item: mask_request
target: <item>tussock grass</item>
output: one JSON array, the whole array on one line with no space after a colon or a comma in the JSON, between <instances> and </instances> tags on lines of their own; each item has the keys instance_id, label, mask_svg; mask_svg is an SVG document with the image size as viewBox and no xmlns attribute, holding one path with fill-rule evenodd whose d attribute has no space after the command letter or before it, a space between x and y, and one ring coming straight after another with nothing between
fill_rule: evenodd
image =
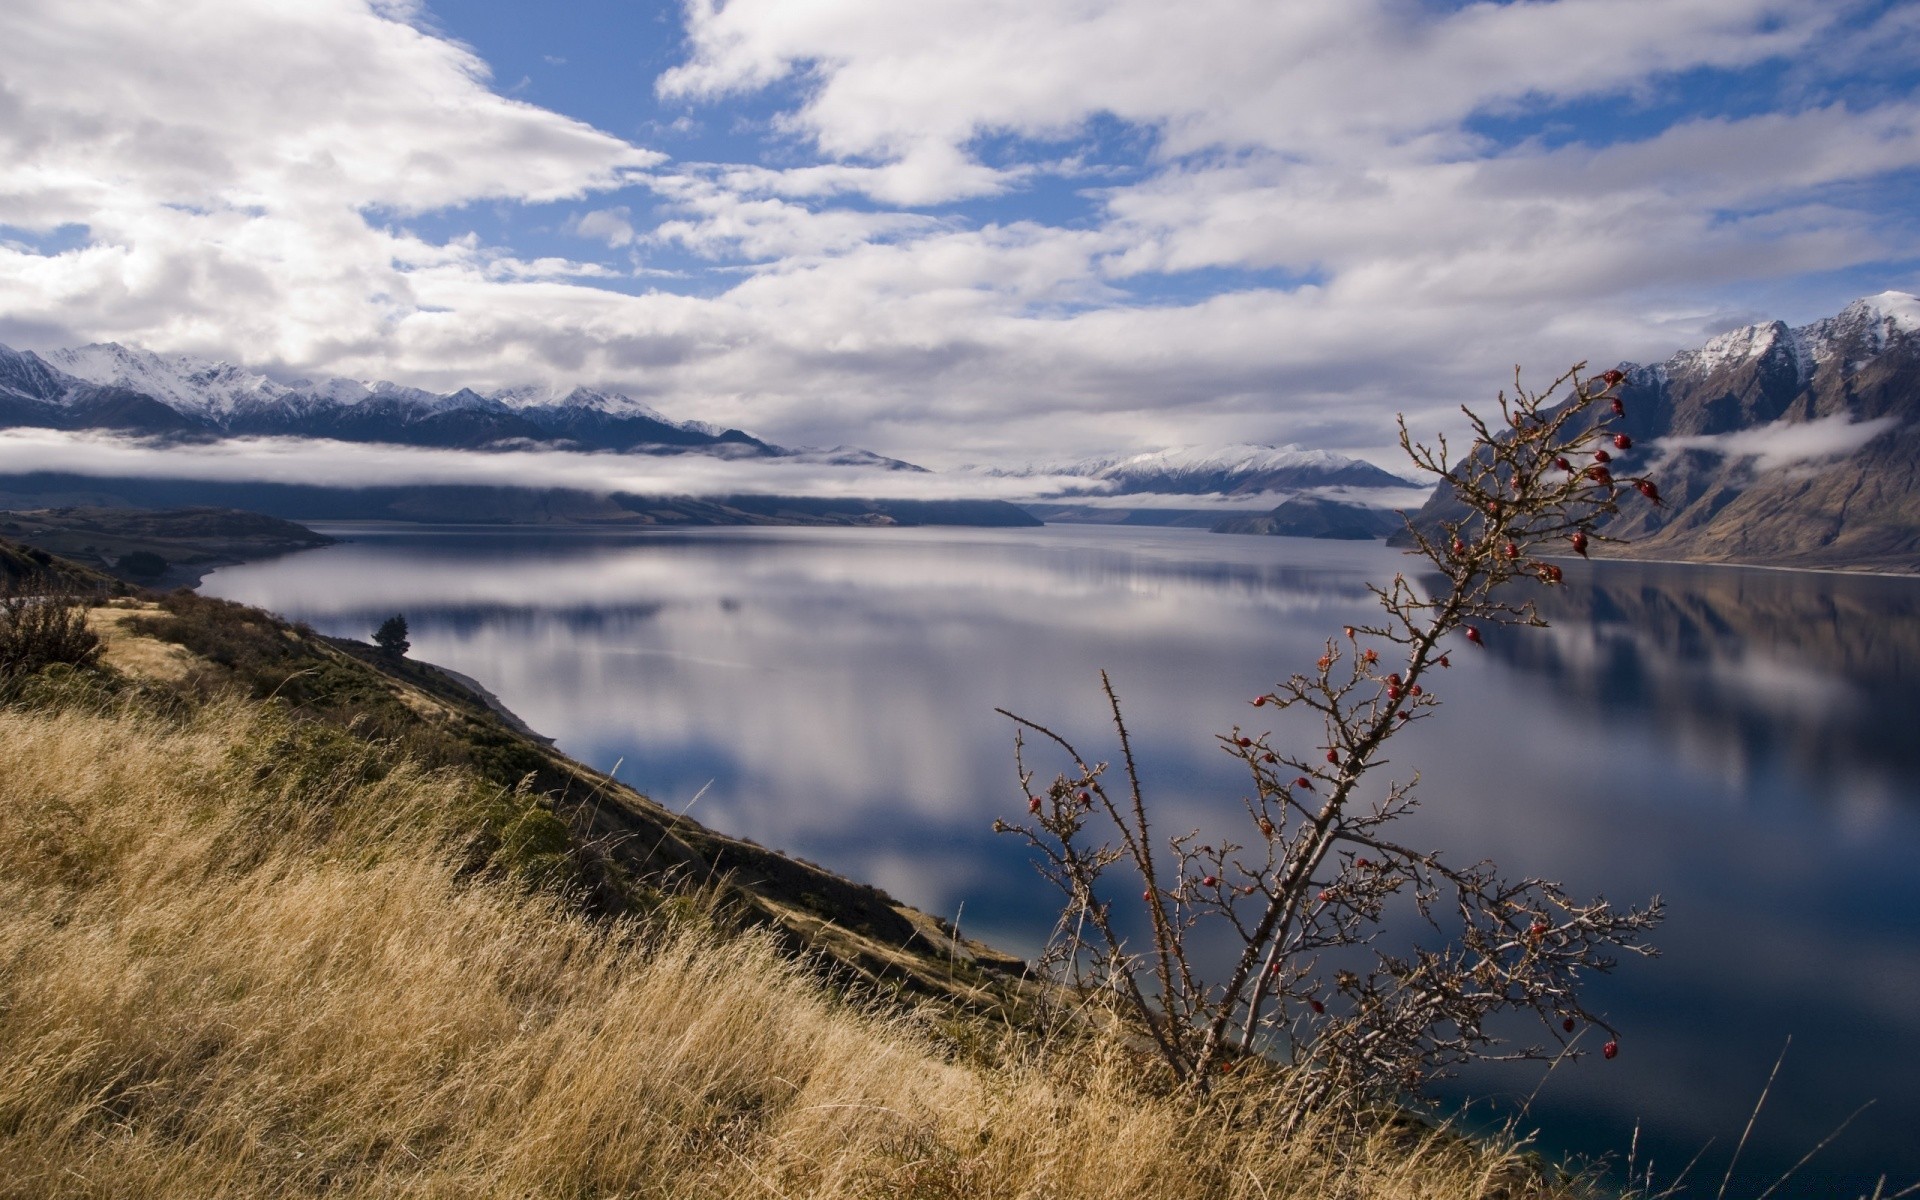
<instances>
[{"instance_id":1,"label":"tussock grass","mask_svg":"<svg viewBox=\"0 0 1920 1200\"><path fill-rule=\"evenodd\" d=\"M0 1196L1081 1197L1454 1197L1538 1194L1537 1173L1519 1153L1392 1122L1324 1122L1285 1136L1263 1122L1257 1086L1202 1110L1142 1091L1137 1060L1116 1045L1085 1044L1044 1056L989 1035L963 1054L936 1018L839 997L759 935L728 933L700 914L601 920L518 874L480 868L468 826L499 792L467 771L394 761L390 746L293 724L273 706L227 698L162 716L124 701L0 710Z\"/></svg>"}]
</instances>

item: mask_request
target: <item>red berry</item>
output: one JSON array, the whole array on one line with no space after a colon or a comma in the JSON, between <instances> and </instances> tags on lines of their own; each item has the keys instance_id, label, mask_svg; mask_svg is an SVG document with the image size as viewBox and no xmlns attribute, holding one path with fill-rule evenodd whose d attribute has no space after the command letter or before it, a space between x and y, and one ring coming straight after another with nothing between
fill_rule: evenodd
<instances>
[{"instance_id":1,"label":"red berry","mask_svg":"<svg viewBox=\"0 0 1920 1200\"><path fill-rule=\"evenodd\" d=\"M1516 559L1520 556L1520 551L1515 543L1510 541L1505 544L1504 549L1505 556L1509 559Z\"/></svg>"},{"instance_id":2,"label":"red berry","mask_svg":"<svg viewBox=\"0 0 1920 1200\"><path fill-rule=\"evenodd\" d=\"M1345 636L1350 640L1355 637L1355 629L1351 626L1346 626L1344 629Z\"/></svg>"},{"instance_id":3,"label":"red berry","mask_svg":"<svg viewBox=\"0 0 1920 1200\"><path fill-rule=\"evenodd\" d=\"M1489 514L1495 517L1499 516L1502 510L1502 505L1500 501L1496 499L1490 501L1487 505L1487 510Z\"/></svg>"},{"instance_id":4,"label":"red berry","mask_svg":"<svg viewBox=\"0 0 1920 1200\"><path fill-rule=\"evenodd\" d=\"M1270 976L1278 976L1281 972L1281 964L1276 961L1269 964L1267 972Z\"/></svg>"},{"instance_id":5,"label":"red berry","mask_svg":"<svg viewBox=\"0 0 1920 1200\"><path fill-rule=\"evenodd\" d=\"M1293 786L1301 788L1310 791L1314 790L1311 779L1305 776L1300 776L1294 781Z\"/></svg>"},{"instance_id":6,"label":"red berry","mask_svg":"<svg viewBox=\"0 0 1920 1200\"><path fill-rule=\"evenodd\" d=\"M1624 373L1616 369L1610 369L1602 374L1601 378L1604 385L1608 387L1616 386L1625 380Z\"/></svg>"},{"instance_id":7,"label":"red berry","mask_svg":"<svg viewBox=\"0 0 1920 1200\"><path fill-rule=\"evenodd\" d=\"M1271 838L1275 832L1275 827L1269 819L1263 817L1258 821L1258 826L1263 836Z\"/></svg>"},{"instance_id":8,"label":"red berry","mask_svg":"<svg viewBox=\"0 0 1920 1200\"><path fill-rule=\"evenodd\" d=\"M1267 752L1262 755L1263 761L1270 764L1277 762L1277 756L1271 752Z\"/></svg>"},{"instance_id":9,"label":"red berry","mask_svg":"<svg viewBox=\"0 0 1920 1200\"><path fill-rule=\"evenodd\" d=\"M1596 462L1604 464L1611 462L1611 456L1606 450L1602 449L1594 452L1593 457Z\"/></svg>"},{"instance_id":10,"label":"red berry","mask_svg":"<svg viewBox=\"0 0 1920 1200\"><path fill-rule=\"evenodd\" d=\"M1454 556L1459 557L1464 556L1466 552L1466 546L1462 539L1456 536L1451 540L1451 551Z\"/></svg>"},{"instance_id":11,"label":"red berry","mask_svg":"<svg viewBox=\"0 0 1920 1200\"><path fill-rule=\"evenodd\" d=\"M1476 645L1483 645L1482 637L1477 628L1467 625L1464 629L1464 636L1472 643Z\"/></svg>"},{"instance_id":12,"label":"red berry","mask_svg":"<svg viewBox=\"0 0 1920 1200\"><path fill-rule=\"evenodd\" d=\"M1616 1057L1618 1053L1618 1046L1617 1041L1610 1040L1604 1044L1602 1049L1603 1057L1610 1060Z\"/></svg>"},{"instance_id":13,"label":"red berry","mask_svg":"<svg viewBox=\"0 0 1920 1200\"><path fill-rule=\"evenodd\" d=\"M1401 710L1396 713L1397 718L1403 722L1411 719L1412 714L1406 710Z\"/></svg>"},{"instance_id":14,"label":"red berry","mask_svg":"<svg viewBox=\"0 0 1920 1200\"><path fill-rule=\"evenodd\" d=\"M1635 489L1657 506L1662 503L1657 487L1651 480L1642 480L1635 483Z\"/></svg>"},{"instance_id":15,"label":"red berry","mask_svg":"<svg viewBox=\"0 0 1920 1200\"><path fill-rule=\"evenodd\" d=\"M1251 702L1254 707L1263 707L1267 702L1267 697L1263 695L1257 697Z\"/></svg>"},{"instance_id":16,"label":"red berry","mask_svg":"<svg viewBox=\"0 0 1920 1200\"><path fill-rule=\"evenodd\" d=\"M1365 857L1358 857L1356 860L1356 866L1363 868L1369 868L1371 864L1370 860Z\"/></svg>"},{"instance_id":17,"label":"red berry","mask_svg":"<svg viewBox=\"0 0 1920 1200\"><path fill-rule=\"evenodd\" d=\"M1328 749L1325 756L1326 760L1329 764L1338 764L1338 756L1336 750Z\"/></svg>"},{"instance_id":18,"label":"red berry","mask_svg":"<svg viewBox=\"0 0 1920 1200\"><path fill-rule=\"evenodd\" d=\"M1548 932L1549 928L1548 924L1544 921L1536 920L1530 927L1529 934L1536 939L1542 937Z\"/></svg>"},{"instance_id":19,"label":"red berry","mask_svg":"<svg viewBox=\"0 0 1920 1200\"><path fill-rule=\"evenodd\" d=\"M1252 744L1251 739L1244 737L1240 737L1236 739L1236 744L1242 748L1249 748Z\"/></svg>"},{"instance_id":20,"label":"red berry","mask_svg":"<svg viewBox=\"0 0 1920 1200\"><path fill-rule=\"evenodd\" d=\"M1570 472L1573 470L1572 465L1566 457L1561 456L1555 458L1555 464L1560 470Z\"/></svg>"},{"instance_id":21,"label":"red berry","mask_svg":"<svg viewBox=\"0 0 1920 1200\"><path fill-rule=\"evenodd\" d=\"M1583 531L1576 531L1570 538L1571 545L1575 552L1584 557L1588 557L1588 537Z\"/></svg>"},{"instance_id":22,"label":"red berry","mask_svg":"<svg viewBox=\"0 0 1920 1200\"><path fill-rule=\"evenodd\" d=\"M1041 801L1039 797L1035 796L1030 798L1029 809L1031 813L1039 813L1041 809Z\"/></svg>"},{"instance_id":23,"label":"red berry","mask_svg":"<svg viewBox=\"0 0 1920 1200\"><path fill-rule=\"evenodd\" d=\"M1152 893L1150 889L1142 892L1142 898L1143 902L1150 902L1152 899Z\"/></svg>"},{"instance_id":24,"label":"red berry","mask_svg":"<svg viewBox=\"0 0 1920 1200\"><path fill-rule=\"evenodd\" d=\"M1332 899L1332 893L1327 890L1321 890L1318 894L1318 900L1322 903L1329 903Z\"/></svg>"},{"instance_id":25,"label":"red berry","mask_svg":"<svg viewBox=\"0 0 1920 1200\"><path fill-rule=\"evenodd\" d=\"M1377 663L1378 659L1377 652L1369 647L1364 653L1363 658L1366 663L1371 664Z\"/></svg>"},{"instance_id":26,"label":"red berry","mask_svg":"<svg viewBox=\"0 0 1920 1200\"><path fill-rule=\"evenodd\" d=\"M1422 696L1423 690L1421 685L1415 684L1408 689L1408 694L1414 697Z\"/></svg>"},{"instance_id":27,"label":"red berry","mask_svg":"<svg viewBox=\"0 0 1920 1200\"><path fill-rule=\"evenodd\" d=\"M1401 696L1401 688L1391 685L1387 688L1386 693L1390 703L1397 703Z\"/></svg>"},{"instance_id":28,"label":"red berry","mask_svg":"<svg viewBox=\"0 0 1920 1200\"><path fill-rule=\"evenodd\" d=\"M1568 1017L1563 1020L1562 1025L1563 1030L1570 1033L1574 1030L1576 1023L1573 1017Z\"/></svg>"},{"instance_id":29,"label":"red berry","mask_svg":"<svg viewBox=\"0 0 1920 1200\"><path fill-rule=\"evenodd\" d=\"M1633 442L1631 437L1625 433L1617 433L1612 440L1615 448L1623 451L1631 449Z\"/></svg>"},{"instance_id":30,"label":"red berry","mask_svg":"<svg viewBox=\"0 0 1920 1200\"><path fill-rule=\"evenodd\" d=\"M1437 664L1443 668L1450 669L1450 660L1448 656L1442 655Z\"/></svg>"},{"instance_id":31,"label":"red berry","mask_svg":"<svg viewBox=\"0 0 1920 1200\"><path fill-rule=\"evenodd\" d=\"M1207 875L1202 878L1200 882L1203 887L1211 888L1216 886L1218 882L1217 878L1212 875Z\"/></svg>"},{"instance_id":32,"label":"red berry","mask_svg":"<svg viewBox=\"0 0 1920 1200\"><path fill-rule=\"evenodd\" d=\"M1084 790L1077 793L1076 798L1084 805L1092 805L1092 797L1089 792Z\"/></svg>"},{"instance_id":33,"label":"red berry","mask_svg":"<svg viewBox=\"0 0 1920 1200\"><path fill-rule=\"evenodd\" d=\"M1316 1014L1321 1014L1325 1012L1325 1007L1322 1001L1316 998L1309 999L1309 1005Z\"/></svg>"},{"instance_id":34,"label":"red berry","mask_svg":"<svg viewBox=\"0 0 1920 1200\"><path fill-rule=\"evenodd\" d=\"M1624 416L1625 411L1623 402L1618 398L1614 398L1611 403L1612 412L1616 416Z\"/></svg>"}]
</instances>

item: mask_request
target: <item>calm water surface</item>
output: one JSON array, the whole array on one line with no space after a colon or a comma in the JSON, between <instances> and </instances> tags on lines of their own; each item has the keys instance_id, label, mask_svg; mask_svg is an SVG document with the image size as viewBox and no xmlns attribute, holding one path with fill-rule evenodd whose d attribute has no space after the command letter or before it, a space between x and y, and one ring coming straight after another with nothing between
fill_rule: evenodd
<instances>
[{"instance_id":1,"label":"calm water surface","mask_svg":"<svg viewBox=\"0 0 1920 1200\"><path fill-rule=\"evenodd\" d=\"M1107 667L1126 705L1161 828L1226 827L1245 788L1240 769L1212 740L1237 721L1263 729L1246 700L1315 658L1326 635L1373 610L1365 586L1413 563L1378 545L1115 529L603 532L324 525L345 545L214 573L202 591L264 606L333 634L365 638L392 611L407 614L416 656L474 676L567 752L710 824L866 879L1003 947L1031 954L1048 930L1054 903L1015 842L989 833L991 819L1019 811L1003 705L1080 738L1087 753L1108 756L1096 674ZM1393 742L1394 774L1422 773L1419 828L1402 837L1628 902L1661 892L1670 904L1658 961L1631 960L1593 996L1625 1032L1620 1058L1561 1067L1541 1084L1538 1067L1482 1068L1461 1083L1474 1096L1530 1103L1549 1150L1625 1156L1639 1124L1639 1158L1668 1180L1705 1147L1691 1177L1711 1197L1774 1059L1792 1043L1728 1195L1756 1196L1863 1104L1872 1106L1776 1195L1827 1197L1867 1193L1884 1170L1894 1191L1920 1174L1920 581L1636 564L1574 565L1551 606L1552 629L1501 631L1433 682L1446 707Z\"/></svg>"}]
</instances>

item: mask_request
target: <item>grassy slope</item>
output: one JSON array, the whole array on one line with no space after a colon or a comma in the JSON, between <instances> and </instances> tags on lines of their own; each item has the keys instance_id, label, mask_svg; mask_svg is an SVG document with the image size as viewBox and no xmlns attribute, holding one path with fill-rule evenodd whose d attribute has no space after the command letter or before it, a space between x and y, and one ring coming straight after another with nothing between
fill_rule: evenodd
<instances>
[{"instance_id":1,"label":"grassy slope","mask_svg":"<svg viewBox=\"0 0 1920 1200\"><path fill-rule=\"evenodd\" d=\"M467 694L416 665L390 675L323 641L240 607L183 595L167 610L124 606L95 613L110 636L109 675L28 680L0 717L0 1163L0 1196L361 1195L663 1196L1436 1197L1535 1194L1524 1159L1399 1122L1326 1123L1283 1138L1261 1121L1277 1082L1247 1071L1203 1111L1154 1095L1123 1044L1077 1034L1052 1040L984 1015L991 974L936 1004L881 1003L881 989L849 989L786 952L818 917L783 896L776 875L809 870L678 821L493 721ZM662 894L632 847L643 839L667 842L686 882L699 862L717 879L736 853L744 881L698 902ZM938 963L856 931L818 944L899 981Z\"/></svg>"}]
</instances>

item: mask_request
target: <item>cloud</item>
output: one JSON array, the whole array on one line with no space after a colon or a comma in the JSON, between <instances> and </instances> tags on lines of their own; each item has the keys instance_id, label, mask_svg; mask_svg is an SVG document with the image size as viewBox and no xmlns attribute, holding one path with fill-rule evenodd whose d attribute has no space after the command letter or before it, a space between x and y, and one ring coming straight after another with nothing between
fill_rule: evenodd
<instances>
[{"instance_id":1,"label":"cloud","mask_svg":"<svg viewBox=\"0 0 1920 1200\"><path fill-rule=\"evenodd\" d=\"M1850 456L1900 423L1896 417L1884 417L1855 423L1845 413L1803 422L1776 421L1765 426L1722 434L1668 437L1660 439L1653 446L1662 456L1685 451L1698 451L1752 463L1754 470L1764 473L1801 464Z\"/></svg>"},{"instance_id":2,"label":"cloud","mask_svg":"<svg viewBox=\"0 0 1920 1200\"><path fill-rule=\"evenodd\" d=\"M1380 146L1436 133L1459 147L1458 123L1474 113L1631 92L1655 76L1696 68L1746 65L1799 52L1835 17L1834 6L1803 0L1577 0L1435 9L1398 0L1207 0L1173 9L1155 0L1109 0L1100 4L1036 5L1018 0L925 0L908 13L886 0L799 4L786 0L689 0L686 9L691 56L657 82L663 96L709 100L760 90L799 74L808 78L806 98L787 123L833 158L869 157L900 161L997 131L1038 139L1064 139L1099 113L1157 129L1167 154L1245 148L1364 161Z\"/></svg>"},{"instance_id":3,"label":"cloud","mask_svg":"<svg viewBox=\"0 0 1920 1200\"><path fill-rule=\"evenodd\" d=\"M360 348L393 357L392 331L416 306L410 270L456 263L483 274L494 257L456 239L436 245L381 223L387 218L486 200L550 202L618 185L663 157L553 112L502 97L489 89L486 66L468 50L409 23L416 6L340 0L296 0L268 5L222 0L182 5L74 3L26 0L0 7L0 39L9 56L0 84L0 223L35 232L75 223L88 227L87 245L55 255L0 248L0 313L34 313L80 340L130 336L165 348L319 365Z\"/></svg>"},{"instance_id":4,"label":"cloud","mask_svg":"<svg viewBox=\"0 0 1920 1200\"><path fill-rule=\"evenodd\" d=\"M501 96L475 52L433 32L418 5L337 0L200 0L189 6L29 0L0 8L0 280L0 340L40 347L113 339L256 364L289 375L389 378L438 390L574 383L619 388L671 412L798 444L855 443L931 465L1140 452L1178 443L1303 442L1397 464L1390 415L1403 410L1419 431L1457 428L1456 404L1491 395L1519 361L1548 372L1579 359L1659 359L1810 276L1909 264L1865 289L1908 286L1920 246L1897 181L1920 164L1920 101L1862 30L1910 42L1913 23L1830 0L1576 0L1438 6L1411 0L1202 0L1177 10L1143 0L1037 5L1006 0L739 0L689 5L682 61L657 80L663 108L631 126L691 139L714 161L681 163L560 114ZM1740 111L1703 109L1682 83L1731 71ZM577 81L593 57L559 44ZM1853 70L1881 82L1835 98Z\"/></svg>"},{"instance_id":5,"label":"cloud","mask_svg":"<svg viewBox=\"0 0 1920 1200\"><path fill-rule=\"evenodd\" d=\"M469 51L359 0L293 0L264 6L239 0L202 0L190 5L70 3L65 0L19 0L0 11L0 38L9 48L0 148L7 163L7 221L32 227L75 218L75 209L116 215L158 203L203 210L335 205L415 212L491 197L542 200L581 196L663 157L534 105L509 100L489 90L487 66Z\"/></svg>"},{"instance_id":6,"label":"cloud","mask_svg":"<svg viewBox=\"0 0 1920 1200\"><path fill-rule=\"evenodd\" d=\"M677 496L792 495L876 499L1014 498L1063 482L1052 478L1008 479L837 465L803 458L727 458L696 454L662 456L534 450L486 452L347 443L305 438L244 438L197 444L177 444L106 434L19 428L0 430L0 473L60 472L94 477L308 484L321 479L329 486L353 488L431 485L489 486Z\"/></svg>"},{"instance_id":7,"label":"cloud","mask_svg":"<svg viewBox=\"0 0 1920 1200\"><path fill-rule=\"evenodd\" d=\"M818 210L774 195L760 194L785 178L778 172L729 171L724 183L703 175L687 171L656 177L649 186L669 200L668 210L681 216L660 222L647 236L649 242L677 244L704 258L778 259L803 261L853 250L866 245L942 228L947 222L920 214L839 209Z\"/></svg>"},{"instance_id":8,"label":"cloud","mask_svg":"<svg viewBox=\"0 0 1920 1200\"><path fill-rule=\"evenodd\" d=\"M580 236L602 241L613 247L623 247L633 243L638 237L630 220L631 210L624 206L607 209L594 210L578 216L569 223L570 230Z\"/></svg>"}]
</instances>

